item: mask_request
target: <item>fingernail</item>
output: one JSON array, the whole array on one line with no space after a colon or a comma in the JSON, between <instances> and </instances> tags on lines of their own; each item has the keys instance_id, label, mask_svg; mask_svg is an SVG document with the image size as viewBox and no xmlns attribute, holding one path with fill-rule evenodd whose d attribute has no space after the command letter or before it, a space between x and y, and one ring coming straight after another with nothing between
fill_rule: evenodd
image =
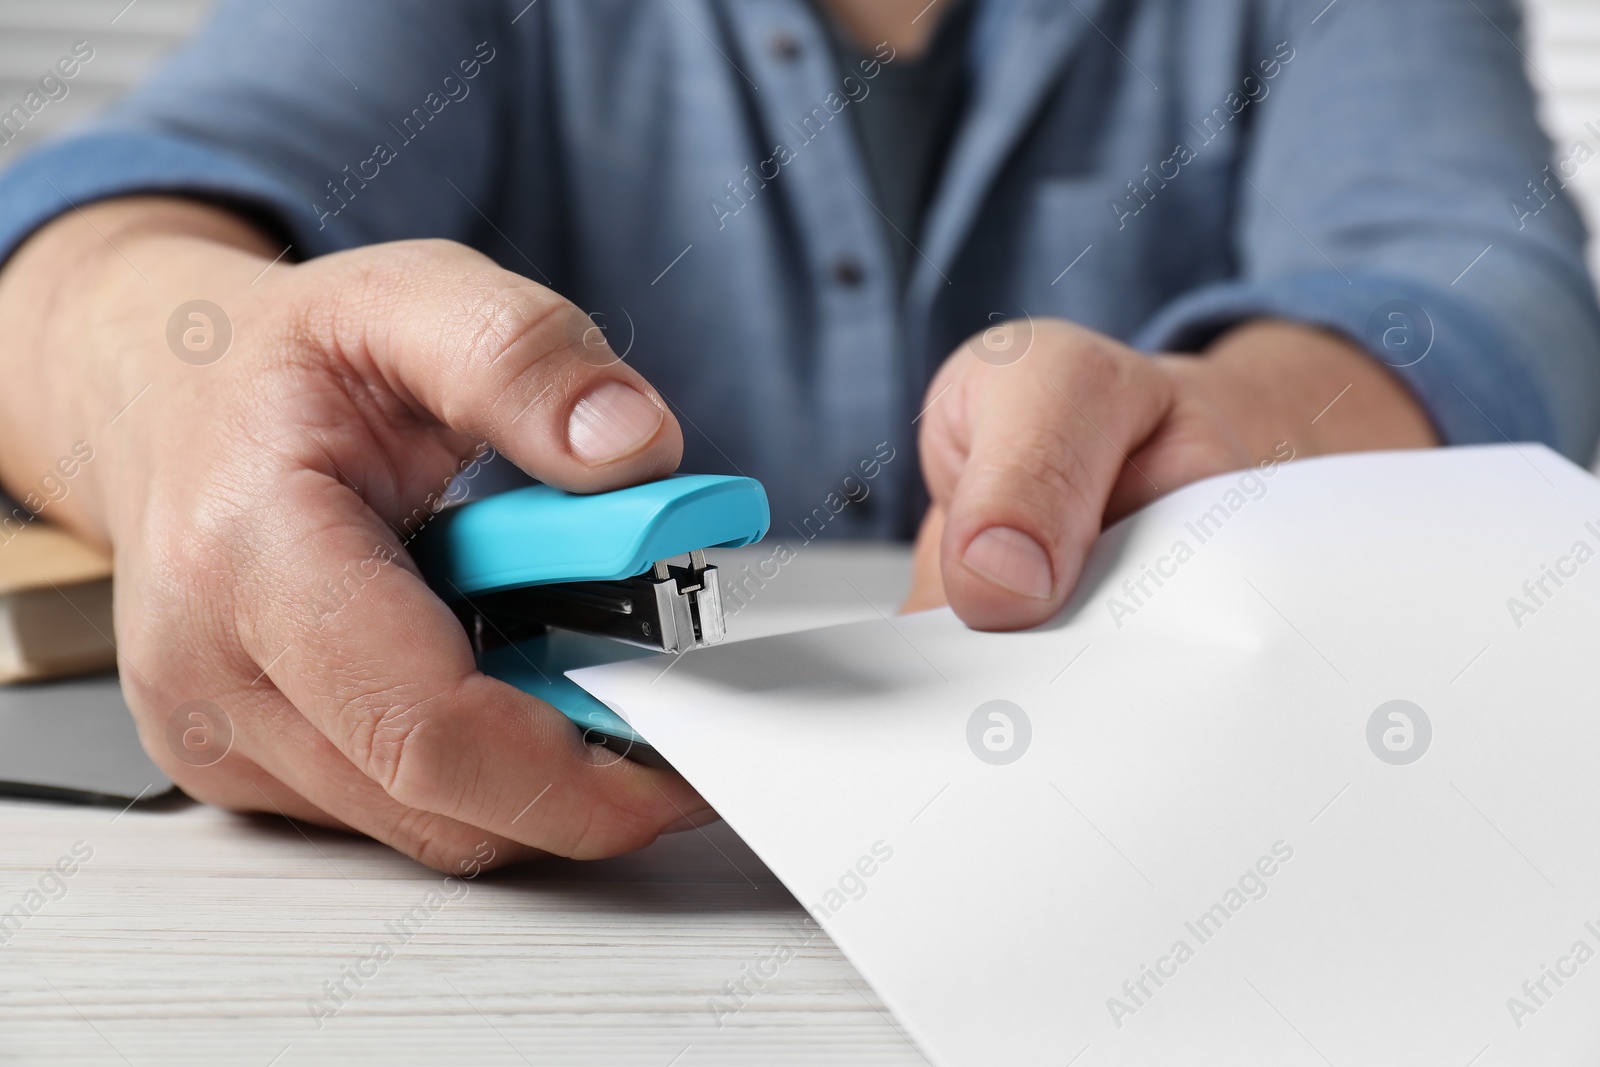
<instances>
[{"instance_id":1,"label":"fingernail","mask_svg":"<svg viewBox=\"0 0 1600 1067\"><path fill-rule=\"evenodd\" d=\"M665 416L664 411L640 392L619 381L609 380L599 385L577 403L569 417L568 434L569 447L575 456L588 465L598 466L623 458L643 448L655 435Z\"/></svg>"},{"instance_id":2,"label":"fingernail","mask_svg":"<svg viewBox=\"0 0 1600 1067\"><path fill-rule=\"evenodd\" d=\"M971 541L963 556L963 562L966 567L991 582L1018 595L1041 600L1048 599L1052 590L1052 569L1048 554L1034 539L1018 530L1007 527L992 527L983 531Z\"/></svg>"},{"instance_id":3,"label":"fingernail","mask_svg":"<svg viewBox=\"0 0 1600 1067\"><path fill-rule=\"evenodd\" d=\"M719 816L714 809L708 808L702 811L669 824L662 829L661 834L673 834L696 829L718 820Z\"/></svg>"}]
</instances>

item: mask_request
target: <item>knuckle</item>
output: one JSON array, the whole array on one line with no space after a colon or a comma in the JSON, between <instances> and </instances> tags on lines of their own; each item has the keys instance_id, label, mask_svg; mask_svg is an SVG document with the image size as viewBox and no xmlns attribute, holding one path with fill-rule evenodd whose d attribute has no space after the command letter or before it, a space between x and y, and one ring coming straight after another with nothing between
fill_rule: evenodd
<instances>
[{"instance_id":1,"label":"knuckle","mask_svg":"<svg viewBox=\"0 0 1600 1067\"><path fill-rule=\"evenodd\" d=\"M651 798L653 789L634 797L614 792L595 804L587 805L581 819L566 828L563 854L575 859L599 859L631 851L645 846L657 837L664 823Z\"/></svg>"},{"instance_id":2,"label":"knuckle","mask_svg":"<svg viewBox=\"0 0 1600 1067\"><path fill-rule=\"evenodd\" d=\"M1031 325L1035 332L1035 348L1047 358L1030 368L1035 372L1060 377L1065 369L1070 379L1081 383L1104 376L1113 379L1133 369L1130 365L1144 362L1147 358L1106 335L1068 321L1057 319L1037 319Z\"/></svg>"},{"instance_id":3,"label":"knuckle","mask_svg":"<svg viewBox=\"0 0 1600 1067\"><path fill-rule=\"evenodd\" d=\"M358 678L341 682L338 717L348 732L345 749L350 759L394 800L411 808L435 810L449 802L441 796L441 785L436 760L437 746L432 742L437 728L431 714L439 702L438 697L407 683L386 684Z\"/></svg>"},{"instance_id":4,"label":"knuckle","mask_svg":"<svg viewBox=\"0 0 1600 1067\"><path fill-rule=\"evenodd\" d=\"M615 854L597 849L596 834L604 819L599 816L598 809L604 802L593 800L581 803L558 815L547 812L536 826L534 834L538 847L554 855L570 858L595 858Z\"/></svg>"},{"instance_id":5,"label":"knuckle","mask_svg":"<svg viewBox=\"0 0 1600 1067\"><path fill-rule=\"evenodd\" d=\"M415 809L406 809L393 829L393 838L401 850L419 862L441 872L457 874L483 858L480 848L488 839L483 832L431 812Z\"/></svg>"},{"instance_id":6,"label":"knuckle","mask_svg":"<svg viewBox=\"0 0 1600 1067\"><path fill-rule=\"evenodd\" d=\"M529 831L521 839L549 854L583 860L605 858L638 849L654 840L667 820L659 808L659 793L633 776L648 773L632 765L620 764L601 768L598 779L584 773L575 783L579 790L557 803L535 809L523 823Z\"/></svg>"},{"instance_id":7,"label":"knuckle","mask_svg":"<svg viewBox=\"0 0 1600 1067\"><path fill-rule=\"evenodd\" d=\"M490 260L467 246L444 238L416 238L354 248L310 260L304 265L313 268L312 273L326 272L333 277L314 288L323 292L337 291L343 282L353 282L358 290L375 300L383 299L414 279L441 273L459 273L466 263L476 262L491 266Z\"/></svg>"},{"instance_id":8,"label":"knuckle","mask_svg":"<svg viewBox=\"0 0 1600 1067\"><path fill-rule=\"evenodd\" d=\"M512 361L513 354L521 355L529 346L518 344L526 339L538 339L538 332L549 324L551 319L570 308L564 300L552 293L529 286L515 286L480 290L472 295L464 311L462 326L464 341L463 350L475 364L487 369L499 368Z\"/></svg>"},{"instance_id":9,"label":"knuckle","mask_svg":"<svg viewBox=\"0 0 1600 1067\"><path fill-rule=\"evenodd\" d=\"M537 389L540 380L565 364L558 358L568 350L571 317L580 313L567 301L548 291L526 285L478 293L465 311L461 325L462 341L458 349L465 381L472 382L472 389L450 392L443 415L450 422L468 415L467 407L478 408L483 397L496 397L525 386Z\"/></svg>"},{"instance_id":10,"label":"knuckle","mask_svg":"<svg viewBox=\"0 0 1600 1067\"><path fill-rule=\"evenodd\" d=\"M1083 505L1091 475L1078 451L1070 446L1062 433L1058 431L1041 436L1016 456L1016 470L1037 492L1023 497L1052 502L1051 511L1058 511L1063 507L1072 508Z\"/></svg>"},{"instance_id":11,"label":"knuckle","mask_svg":"<svg viewBox=\"0 0 1600 1067\"><path fill-rule=\"evenodd\" d=\"M1001 490L997 495L1007 509L1043 531L1064 531L1081 524L1092 534L1098 527L1099 508L1094 488L1095 471L1090 470L1079 450L1073 446L1064 429L1054 428L1038 435L1008 455L1003 464L990 470L992 483Z\"/></svg>"},{"instance_id":12,"label":"knuckle","mask_svg":"<svg viewBox=\"0 0 1600 1067\"><path fill-rule=\"evenodd\" d=\"M1071 383L1081 389L1104 388L1115 384L1132 371L1123 353L1098 336L1077 331L1059 335L1049 350L1054 356L1054 365L1044 369L1058 376L1066 369Z\"/></svg>"}]
</instances>

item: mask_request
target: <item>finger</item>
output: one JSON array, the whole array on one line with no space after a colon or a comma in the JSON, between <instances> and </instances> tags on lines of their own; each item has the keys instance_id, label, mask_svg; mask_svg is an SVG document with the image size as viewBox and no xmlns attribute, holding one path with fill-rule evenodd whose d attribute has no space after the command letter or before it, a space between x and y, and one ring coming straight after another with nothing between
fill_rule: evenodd
<instances>
[{"instance_id":1,"label":"finger","mask_svg":"<svg viewBox=\"0 0 1600 1067\"><path fill-rule=\"evenodd\" d=\"M1108 498L1129 458L1158 426L1173 402L1170 382L1146 358L1107 339L1065 323L1038 323L1030 356L1006 365L993 365L963 351L947 364L955 385L947 401L932 408L922 431L930 491L947 512L941 546L941 576L951 606L966 623L978 629L1015 629L1042 623L1058 611L1076 582L1089 548L1100 531Z\"/></svg>"},{"instance_id":2,"label":"finger","mask_svg":"<svg viewBox=\"0 0 1600 1067\"><path fill-rule=\"evenodd\" d=\"M403 557L391 531L343 484L308 473L282 504L272 542L284 546L275 558L249 564L240 638L280 691L352 765L401 807L450 818L548 852L588 859L641 847L670 824L703 811L707 805L676 775L639 766L582 741L580 733L560 712L478 671L460 623L409 567L396 565ZM322 590L337 583L344 591L335 603ZM379 560L367 568L351 567L352 561Z\"/></svg>"},{"instance_id":3,"label":"finger","mask_svg":"<svg viewBox=\"0 0 1600 1067\"><path fill-rule=\"evenodd\" d=\"M270 691L265 706L258 706L249 717L251 731L260 732L266 727L271 736L257 738L252 750L261 766L309 804L336 813L341 824L384 843L434 869L455 874L474 872L532 858L541 853L532 847L435 813L406 807L387 795L375 782L356 768L335 746L276 691Z\"/></svg>"},{"instance_id":4,"label":"finger","mask_svg":"<svg viewBox=\"0 0 1600 1067\"><path fill-rule=\"evenodd\" d=\"M159 717L149 718L150 730L140 729L153 760L193 799L234 812L273 815L338 831L365 834L437 870L458 873L487 869L536 856L538 850L434 814L403 808L358 770L272 686L257 683L211 702L214 715L226 722L227 746L213 753L201 752L203 764L179 755Z\"/></svg>"},{"instance_id":5,"label":"finger","mask_svg":"<svg viewBox=\"0 0 1600 1067\"><path fill-rule=\"evenodd\" d=\"M539 480L573 491L596 491L661 477L675 469L682 455L681 431L660 394L613 353L599 329L580 309L549 289L499 267L477 252L446 241L413 241L364 249L316 261L302 278L313 313L310 328L330 348L389 386L399 397L465 435L488 442Z\"/></svg>"},{"instance_id":6,"label":"finger","mask_svg":"<svg viewBox=\"0 0 1600 1067\"><path fill-rule=\"evenodd\" d=\"M295 820L341 831L351 831L351 826L276 777L243 752L241 745L232 745L213 763L196 765L177 758L167 749L168 741L165 731L152 729L150 738L141 724L139 732L147 754L190 799L234 812L270 812Z\"/></svg>"},{"instance_id":7,"label":"finger","mask_svg":"<svg viewBox=\"0 0 1600 1067\"><path fill-rule=\"evenodd\" d=\"M948 602L944 592L940 564L940 548L944 526L943 509L934 504L929 509L919 530L913 549L911 586L906 599L900 607L900 613L904 614L944 607Z\"/></svg>"}]
</instances>

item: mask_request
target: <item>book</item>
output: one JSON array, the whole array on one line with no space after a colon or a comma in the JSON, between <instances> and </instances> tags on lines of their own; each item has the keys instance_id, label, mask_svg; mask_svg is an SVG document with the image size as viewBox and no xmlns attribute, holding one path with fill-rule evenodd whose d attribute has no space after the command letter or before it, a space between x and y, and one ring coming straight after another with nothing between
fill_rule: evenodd
<instances>
[{"instance_id":1,"label":"book","mask_svg":"<svg viewBox=\"0 0 1600 1067\"><path fill-rule=\"evenodd\" d=\"M101 671L116 666L112 610L112 571L109 557L56 526L36 521L11 530L9 540L0 541L0 684L42 680Z\"/></svg>"}]
</instances>

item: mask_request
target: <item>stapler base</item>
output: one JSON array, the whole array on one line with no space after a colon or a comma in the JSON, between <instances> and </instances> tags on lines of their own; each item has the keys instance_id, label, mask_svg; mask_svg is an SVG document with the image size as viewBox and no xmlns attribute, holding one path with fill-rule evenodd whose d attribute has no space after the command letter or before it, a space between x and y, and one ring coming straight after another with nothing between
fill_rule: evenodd
<instances>
[{"instance_id":1,"label":"stapler base","mask_svg":"<svg viewBox=\"0 0 1600 1067\"><path fill-rule=\"evenodd\" d=\"M555 707L582 730L586 742L599 744L631 760L649 766L668 766L659 753L620 716L564 675L567 670L659 655L667 666L664 654L613 640L553 629L547 633L485 650L477 655L479 669Z\"/></svg>"}]
</instances>

